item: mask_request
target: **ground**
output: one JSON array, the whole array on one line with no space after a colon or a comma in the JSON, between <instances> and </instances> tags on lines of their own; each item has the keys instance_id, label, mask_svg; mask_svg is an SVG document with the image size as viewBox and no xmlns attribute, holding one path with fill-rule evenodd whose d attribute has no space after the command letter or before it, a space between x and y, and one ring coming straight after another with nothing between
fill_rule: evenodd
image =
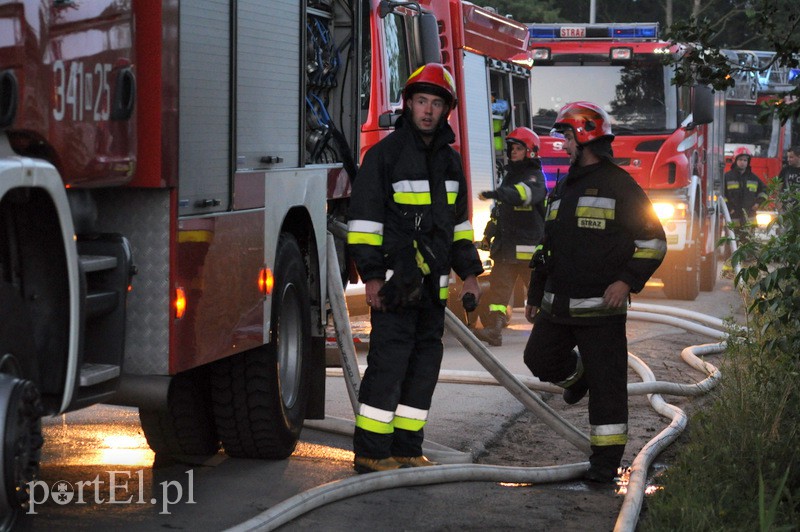
<instances>
[{"instance_id":1,"label":"ground","mask_svg":"<svg viewBox=\"0 0 800 532\"><path fill-rule=\"evenodd\" d=\"M530 487L529 505L534 511L528 512L529 524L533 529L546 528L557 522L561 531L580 530L600 531L613 529L623 501L625 490L624 485L607 488L599 488L583 482L576 482L548 487ZM487 453L479 459L480 463L499 465L542 466L573 463L587 460L583 452L564 444L564 439L547 427L532 414L525 412L516 419L510 421L505 431L487 446ZM676 355L685 347L708 342L708 338L688 333L681 333L645 340L630 346L630 350L642 359L654 372L658 380L683 383L696 383L704 376L688 366ZM658 415L651 407L646 396L639 395L629 397L629 439L622 466L630 466L642 447L669 424L669 420ZM691 413L708 400L708 396L697 398L664 396L665 400L687 412L690 416L689 429L674 443L658 456L651 470L651 476L664 469L691 429ZM584 431L588 427L587 398L572 406L566 405L560 396L551 396L547 403L562 416ZM720 355L712 355L704 358L713 365L720 364ZM629 382L641 382L639 376L629 369Z\"/></svg>"}]
</instances>

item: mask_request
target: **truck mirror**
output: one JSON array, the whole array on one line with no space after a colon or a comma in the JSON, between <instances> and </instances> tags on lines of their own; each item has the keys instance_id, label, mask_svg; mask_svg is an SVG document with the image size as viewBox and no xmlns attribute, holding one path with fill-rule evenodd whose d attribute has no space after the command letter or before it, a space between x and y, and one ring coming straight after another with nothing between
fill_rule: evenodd
<instances>
[{"instance_id":1,"label":"truck mirror","mask_svg":"<svg viewBox=\"0 0 800 532\"><path fill-rule=\"evenodd\" d=\"M378 121L379 127L384 128L389 128L394 127L397 120L400 115L396 113L388 112L389 113L384 113L380 115Z\"/></svg>"},{"instance_id":2,"label":"truck mirror","mask_svg":"<svg viewBox=\"0 0 800 532\"><path fill-rule=\"evenodd\" d=\"M422 13L419 17L420 43L422 51L423 64L434 63L442 63L442 58L440 46L439 31L435 15L431 13Z\"/></svg>"},{"instance_id":3,"label":"truck mirror","mask_svg":"<svg viewBox=\"0 0 800 532\"><path fill-rule=\"evenodd\" d=\"M693 85L691 95L692 126L707 124L713 122L714 112L714 94L712 89L705 85Z\"/></svg>"}]
</instances>

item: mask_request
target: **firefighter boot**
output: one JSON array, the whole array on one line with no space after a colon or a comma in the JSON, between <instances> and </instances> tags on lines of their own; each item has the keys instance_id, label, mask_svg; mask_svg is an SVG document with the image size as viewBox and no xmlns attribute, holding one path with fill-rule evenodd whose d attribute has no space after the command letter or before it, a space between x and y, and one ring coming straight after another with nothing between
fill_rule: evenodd
<instances>
[{"instance_id":1,"label":"firefighter boot","mask_svg":"<svg viewBox=\"0 0 800 532\"><path fill-rule=\"evenodd\" d=\"M396 461L401 464L410 467L417 467L434 466L440 464L432 461L423 455L414 457L403 457L397 456L391 457Z\"/></svg>"},{"instance_id":2,"label":"firefighter boot","mask_svg":"<svg viewBox=\"0 0 800 532\"><path fill-rule=\"evenodd\" d=\"M355 456L354 461L354 467L355 471L361 474L365 473L386 471L410 467L407 465L399 462L391 457L381 459L371 458L359 456Z\"/></svg>"},{"instance_id":3,"label":"firefighter boot","mask_svg":"<svg viewBox=\"0 0 800 532\"><path fill-rule=\"evenodd\" d=\"M476 331L476 336L481 340L486 342L491 346L502 346L502 332L505 322L503 314L497 311L492 311L488 318L489 326Z\"/></svg>"}]
</instances>

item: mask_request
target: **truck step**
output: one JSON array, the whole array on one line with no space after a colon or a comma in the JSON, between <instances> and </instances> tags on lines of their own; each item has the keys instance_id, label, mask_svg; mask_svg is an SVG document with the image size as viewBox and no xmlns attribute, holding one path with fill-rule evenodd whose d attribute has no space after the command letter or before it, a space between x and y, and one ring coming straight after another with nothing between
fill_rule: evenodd
<instances>
[{"instance_id":1,"label":"truck step","mask_svg":"<svg viewBox=\"0 0 800 532\"><path fill-rule=\"evenodd\" d=\"M106 270L111 270L116 268L118 262L116 257L112 256L90 255L80 255L80 261L85 272L94 272Z\"/></svg>"},{"instance_id":2,"label":"truck step","mask_svg":"<svg viewBox=\"0 0 800 532\"><path fill-rule=\"evenodd\" d=\"M87 318L91 318L108 314L118 307L119 297L118 293L113 291L99 291L86 294L86 314Z\"/></svg>"},{"instance_id":3,"label":"truck step","mask_svg":"<svg viewBox=\"0 0 800 532\"><path fill-rule=\"evenodd\" d=\"M108 364L85 363L81 366L79 382L81 387L87 387L116 378L120 375L120 366Z\"/></svg>"}]
</instances>

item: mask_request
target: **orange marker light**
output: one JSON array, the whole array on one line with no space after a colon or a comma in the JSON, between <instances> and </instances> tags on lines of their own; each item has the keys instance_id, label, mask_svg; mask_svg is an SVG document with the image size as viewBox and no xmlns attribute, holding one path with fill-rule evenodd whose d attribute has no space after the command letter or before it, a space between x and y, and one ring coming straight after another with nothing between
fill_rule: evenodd
<instances>
[{"instance_id":1,"label":"orange marker light","mask_svg":"<svg viewBox=\"0 0 800 532\"><path fill-rule=\"evenodd\" d=\"M258 286L260 291L263 295L267 296L271 294L274 286L274 276L272 270L268 268L261 268L259 272Z\"/></svg>"},{"instance_id":2,"label":"orange marker light","mask_svg":"<svg viewBox=\"0 0 800 532\"><path fill-rule=\"evenodd\" d=\"M175 308L175 315L176 319L180 319L184 316L186 309L187 302L185 290L181 287L177 287L175 290L175 300L174 304Z\"/></svg>"}]
</instances>

